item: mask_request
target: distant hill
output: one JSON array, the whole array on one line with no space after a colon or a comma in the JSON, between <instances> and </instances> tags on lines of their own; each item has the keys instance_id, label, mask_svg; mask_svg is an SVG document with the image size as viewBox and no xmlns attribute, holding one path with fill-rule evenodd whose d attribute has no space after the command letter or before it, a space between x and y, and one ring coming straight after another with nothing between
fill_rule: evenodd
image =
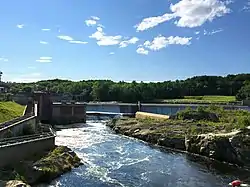
<instances>
[{"instance_id":1,"label":"distant hill","mask_svg":"<svg viewBox=\"0 0 250 187\"><path fill-rule=\"evenodd\" d=\"M150 101L160 99L177 99L184 98L184 96L202 96L206 95L233 96L235 97L246 81L250 81L250 74L236 74L238 75L216 76L196 76L185 80L167 81L155 83L143 83L145 82L138 83L134 81L130 83L121 81L119 82L114 82L110 80L84 80L76 82L75 81L55 79L53 80L45 80L32 83L6 83L10 88L11 93L23 92L30 93L35 90L43 91L47 90L53 93L76 95L81 96L74 99L81 98L82 101L120 101L125 102Z\"/></svg>"}]
</instances>

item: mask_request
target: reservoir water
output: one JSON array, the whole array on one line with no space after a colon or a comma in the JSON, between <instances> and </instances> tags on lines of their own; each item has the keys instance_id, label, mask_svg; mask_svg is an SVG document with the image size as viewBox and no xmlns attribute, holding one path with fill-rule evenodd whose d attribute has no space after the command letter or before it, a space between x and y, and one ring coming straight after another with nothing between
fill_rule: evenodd
<instances>
[{"instance_id":1,"label":"reservoir water","mask_svg":"<svg viewBox=\"0 0 250 187\"><path fill-rule=\"evenodd\" d=\"M74 169L70 172L63 175L59 178L53 181L49 186L72 187L117 187L121 186L128 187L204 187L223 187L228 186L228 183L237 178L236 174L230 170L224 170L223 172L212 167L208 168L207 164L196 162L189 156L185 154L168 151L155 147L134 139L115 134L101 121L88 121L87 124L81 124L75 125L71 128L57 131L56 145L65 145L73 149L85 163L84 165Z\"/></svg>"}]
</instances>

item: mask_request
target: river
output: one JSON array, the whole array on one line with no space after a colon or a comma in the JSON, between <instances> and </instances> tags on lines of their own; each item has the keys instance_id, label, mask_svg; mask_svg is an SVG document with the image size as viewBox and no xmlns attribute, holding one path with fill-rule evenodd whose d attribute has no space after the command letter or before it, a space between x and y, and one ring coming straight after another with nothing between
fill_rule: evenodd
<instances>
[{"instance_id":1,"label":"river","mask_svg":"<svg viewBox=\"0 0 250 187\"><path fill-rule=\"evenodd\" d=\"M73 149L85 163L84 165L74 169L70 172L63 175L59 178L55 180L48 186L73 187L117 187L121 186L132 187L187 187L226 187L230 181L236 179L236 176L230 172L221 171L213 168L208 169L206 164L192 161L192 157L182 153L178 153L161 149L147 144L135 139L115 134L101 121L88 121L87 124L81 124L75 125L71 128L57 131L56 145L65 145Z\"/></svg>"}]
</instances>

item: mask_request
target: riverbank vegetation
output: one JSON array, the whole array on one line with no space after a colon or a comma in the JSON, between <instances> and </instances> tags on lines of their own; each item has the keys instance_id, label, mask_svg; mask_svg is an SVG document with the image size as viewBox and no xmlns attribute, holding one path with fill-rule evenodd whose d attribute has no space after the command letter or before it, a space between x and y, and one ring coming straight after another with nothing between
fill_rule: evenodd
<instances>
[{"instance_id":1,"label":"riverbank vegetation","mask_svg":"<svg viewBox=\"0 0 250 187\"><path fill-rule=\"evenodd\" d=\"M246 81L244 84L244 87L243 85L236 96L238 100L246 99L250 100L250 81Z\"/></svg>"},{"instance_id":2,"label":"riverbank vegetation","mask_svg":"<svg viewBox=\"0 0 250 187\"><path fill-rule=\"evenodd\" d=\"M226 133L238 130L239 129L243 129L250 125L250 112L243 110L225 110L221 107L212 105L209 107L199 107L196 109L187 108L170 117L170 119L157 119L147 118L145 119L127 118L116 120L113 121L114 125L124 128L125 131L128 130L132 131L138 129L150 129L149 133L158 134L165 133L178 134L178 136L184 136L188 134L193 135L209 133Z\"/></svg>"},{"instance_id":3,"label":"riverbank vegetation","mask_svg":"<svg viewBox=\"0 0 250 187\"><path fill-rule=\"evenodd\" d=\"M222 108L214 105L207 108L199 107L194 110L190 108L179 112L176 115L170 116L170 119L134 118L128 118L114 119L106 125L110 126L115 132L140 139L147 142L170 148L178 149L184 151L201 155L218 160L249 167L250 169L250 155L249 151L250 147L250 112L242 110L225 110Z\"/></svg>"},{"instance_id":4,"label":"riverbank vegetation","mask_svg":"<svg viewBox=\"0 0 250 187\"><path fill-rule=\"evenodd\" d=\"M28 184L33 185L41 183L48 183L57 177L58 177L64 173L69 171L73 168L82 165L81 159L72 150L65 146L58 146L53 150L43 155L37 155L35 156L32 154L30 158L15 164L0 168L0 180L4 181L15 180L22 181Z\"/></svg>"},{"instance_id":5,"label":"riverbank vegetation","mask_svg":"<svg viewBox=\"0 0 250 187\"><path fill-rule=\"evenodd\" d=\"M25 108L25 107L16 103L12 102L0 102L0 123L16 118L21 116L22 115Z\"/></svg>"},{"instance_id":6,"label":"riverbank vegetation","mask_svg":"<svg viewBox=\"0 0 250 187\"><path fill-rule=\"evenodd\" d=\"M80 81L76 82L68 80L61 80L57 79L40 81L32 83L6 83L10 93L15 94L19 92L30 93L35 90L43 91L48 90L52 93L55 93L67 95L78 95L81 97L75 97L74 100L91 101L110 101L133 102L141 101L144 102L149 102L168 99L185 99L185 101L191 100L197 102L205 101L212 102L230 102L234 100L234 97L216 97L210 98L206 96L204 97L200 97L205 95L222 96L236 96L239 91L246 82L250 80L250 74L239 74L237 75L228 75L224 77L220 76L196 76L185 80L167 81L155 83L148 83L142 82L138 83L134 81L130 83L126 82L115 82L108 80L96 80ZM199 96L195 98L184 98L184 96ZM236 97L239 99L245 99L245 94L240 97Z\"/></svg>"},{"instance_id":7,"label":"riverbank vegetation","mask_svg":"<svg viewBox=\"0 0 250 187\"><path fill-rule=\"evenodd\" d=\"M221 104L232 103L236 103L236 97L234 96L218 96L214 95L210 96L206 95L207 96L185 96L181 99L173 99L157 100L153 100L152 102L169 103L173 103L180 104L178 103L187 104Z\"/></svg>"}]
</instances>

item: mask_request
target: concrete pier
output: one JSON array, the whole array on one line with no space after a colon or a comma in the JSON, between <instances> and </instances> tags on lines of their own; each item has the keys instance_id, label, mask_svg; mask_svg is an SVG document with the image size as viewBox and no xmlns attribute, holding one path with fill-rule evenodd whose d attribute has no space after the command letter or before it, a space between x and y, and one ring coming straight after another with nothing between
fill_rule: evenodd
<instances>
[{"instance_id":1,"label":"concrete pier","mask_svg":"<svg viewBox=\"0 0 250 187\"><path fill-rule=\"evenodd\" d=\"M64 103L62 102L58 103L54 103L51 101L50 94L45 92L35 92L34 95L34 103L37 103L37 108L38 118L42 123L53 124L65 124L80 123L85 123L86 121L86 105L83 103L73 103L75 102L69 103Z\"/></svg>"},{"instance_id":2,"label":"concrete pier","mask_svg":"<svg viewBox=\"0 0 250 187\"><path fill-rule=\"evenodd\" d=\"M53 124L63 124L80 123L85 123L86 121L86 105L82 103L81 104L69 103L53 103L52 106L52 115L50 123Z\"/></svg>"}]
</instances>

